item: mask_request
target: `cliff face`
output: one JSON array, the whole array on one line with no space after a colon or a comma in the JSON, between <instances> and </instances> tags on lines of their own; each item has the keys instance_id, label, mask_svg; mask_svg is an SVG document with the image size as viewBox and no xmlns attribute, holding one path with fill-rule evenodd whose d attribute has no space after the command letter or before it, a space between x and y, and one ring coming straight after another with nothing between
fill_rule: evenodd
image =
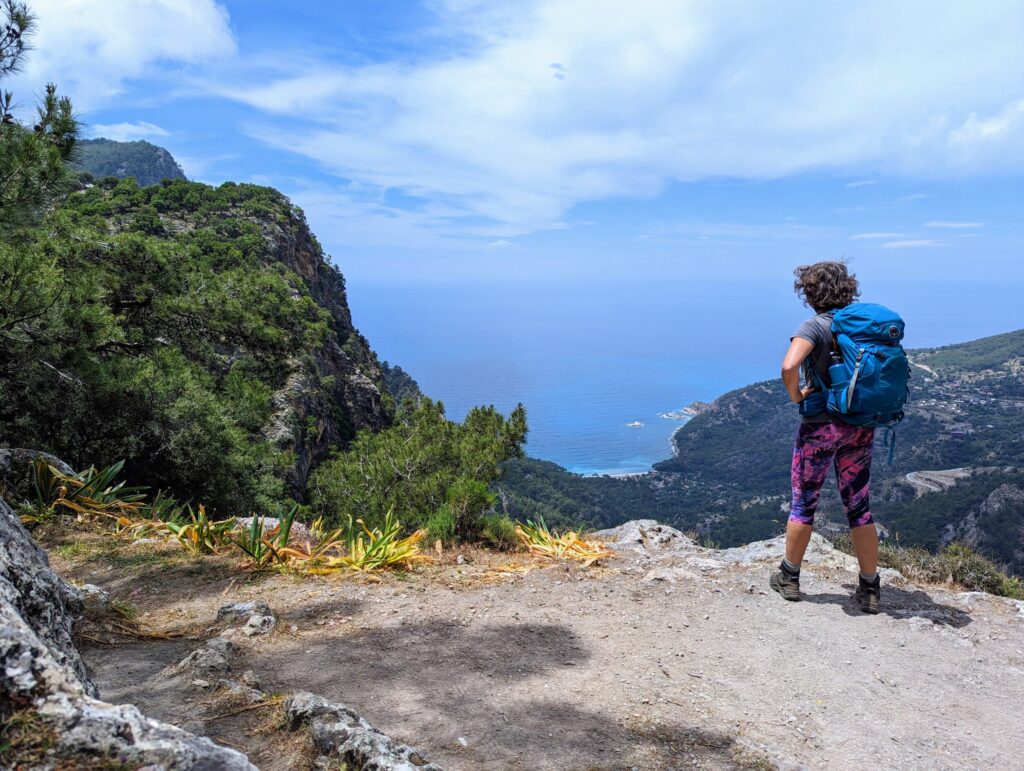
<instances>
[{"instance_id":1,"label":"cliff face","mask_svg":"<svg viewBox=\"0 0 1024 771\"><path fill-rule=\"evenodd\" d=\"M285 384L273 396L274 413L264 432L279 448L292 454L294 459L288 478L294 494L301 496L310 470L333 448L345 446L360 429L379 430L390 422L392 410L382 369L368 342L354 326L348 304L344 279L341 273L327 261L322 249L304 220L293 210L288 224L260 223L267 246L266 261L269 266L282 266L298 278L314 302L327 313L331 333L321 345L307 352L312 357L312 365L297 355L289 359L290 373Z\"/></svg>"}]
</instances>

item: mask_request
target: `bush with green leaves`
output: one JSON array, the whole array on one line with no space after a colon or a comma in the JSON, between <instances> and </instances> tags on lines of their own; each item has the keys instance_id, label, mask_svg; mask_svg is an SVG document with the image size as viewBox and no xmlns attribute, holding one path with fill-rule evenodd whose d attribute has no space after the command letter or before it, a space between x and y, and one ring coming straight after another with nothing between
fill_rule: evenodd
<instances>
[{"instance_id":1,"label":"bush with green leaves","mask_svg":"<svg viewBox=\"0 0 1024 771\"><path fill-rule=\"evenodd\" d=\"M446 419L443 404L424 398L417 404L407 402L396 418L394 425L378 433L361 432L349 449L321 465L311 479L310 489L313 505L330 524L341 524L350 516L363 518L371 527L381 522L390 510L410 529L425 528L431 540L453 541L475 539L481 534L482 515L493 507L495 499L487 486L500 475L500 464L513 457L521 457L527 429L525 411L520 404L506 419L493 406L472 409L461 424Z\"/></svg>"}]
</instances>

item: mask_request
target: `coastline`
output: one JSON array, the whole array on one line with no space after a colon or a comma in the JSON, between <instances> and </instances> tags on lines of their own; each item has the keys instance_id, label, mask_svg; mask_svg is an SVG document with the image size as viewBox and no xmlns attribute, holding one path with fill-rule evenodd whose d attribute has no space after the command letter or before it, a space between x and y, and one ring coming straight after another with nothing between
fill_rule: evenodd
<instances>
[{"instance_id":1,"label":"coastline","mask_svg":"<svg viewBox=\"0 0 1024 771\"><path fill-rule=\"evenodd\" d=\"M688 424L691 419L708 408L708 404L697 401L683 408L666 413L660 413L658 417L678 423L672 430L667 439L671 454L667 457L660 457L649 462L646 469L640 470L619 470L615 469L591 470L580 470L579 466L571 467L565 465L556 460L546 459L562 467L567 472L583 477L606 477L618 479L626 479L644 477L656 473L655 465L678 455L677 446L675 440L679 432Z\"/></svg>"}]
</instances>

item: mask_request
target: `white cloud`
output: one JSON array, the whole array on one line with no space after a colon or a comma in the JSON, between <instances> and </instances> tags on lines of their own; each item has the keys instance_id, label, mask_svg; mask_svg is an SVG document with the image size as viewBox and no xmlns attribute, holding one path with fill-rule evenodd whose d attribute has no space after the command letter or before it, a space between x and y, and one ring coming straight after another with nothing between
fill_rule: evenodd
<instances>
[{"instance_id":1,"label":"white cloud","mask_svg":"<svg viewBox=\"0 0 1024 771\"><path fill-rule=\"evenodd\" d=\"M535 0L531 4L452 1L439 3L441 21L461 44L365 66L320 62L295 71L294 57L285 57L276 74L267 79L262 58L259 76L209 83L208 88L275 116L251 124L250 132L271 145L301 153L342 178L447 206L455 219L513 234L558 225L574 203L620 195L654 196L669 182L721 177L768 178L811 170L873 168L934 174L963 169L976 134L1002 149L1001 168L1024 168L1024 143L999 145L999 126L982 130L983 116L1021 95L1024 54L1017 31L1024 27L1024 3L993 1L982 14L968 4L892 3L874 0L844 6L663 0Z\"/></svg>"},{"instance_id":2,"label":"white cloud","mask_svg":"<svg viewBox=\"0 0 1024 771\"><path fill-rule=\"evenodd\" d=\"M168 136L169 132L157 125L143 120L135 123L99 124L94 124L87 127L88 133L93 137L99 137L121 141L150 137L161 137Z\"/></svg>"},{"instance_id":3,"label":"white cloud","mask_svg":"<svg viewBox=\"0 0 1024 771\"><path fill-rule=\"evenodd\" d=\"M898 197L891 202L896 205L900 205L926 199L930 197L929 194L923 193L914 193Z\"/></svg>"},{"instance_id":4,"label":"white cloud","mask_svg":"<svg viewBox=\"0 0 1024 771\"><path fill-rule=\"evenodd\" d=\"M877 184L877 180L871 179L866 179L864 180L859 180L853 181L846 183L845 187L850 188L855 188L874 185Z\"/></svg>"},{"instance_id":5,"label":"white cloud","mask_svg":"<svg viewBox=\"0 0 1024 771\"><path fill-rule=\"evenodd\" d=\"M235 52L235 46L227 12L213 0L31 0L31 9L37 15L38 26L23 74L12 80L24 104L29 93L38 93L47 81L57 82L60 92L71 96L77 110L86 111L99 107L121 91L126 81L153 72L154 66L198 63Z\"/></svg>"},{"instance_id":6,"label":"white cloud","mask_svg":"<svg viewBox=\"0 0 1024 771\"><path fill-rule=\"evenodd\" d=\"M888 249L898 248L902 249L907 248L919 248L936 247L946 245L939 240L929 239L914 239L912 240L900 240L883 243L881 246Z\"/></svg>"},{"instance_id":7,"label":"white cloud","mask_svg":"<svg viewBox=\"0 0 1024 771\"><path fill-rule=\"evenodd\" d=\"M934 220L925 223L925 227L949 229L977 229L985 227L986 223L980 222L960 221Z\"/></svg>"},{"instance_id":8,"label":"white cloud","mask_svg":"<svg viewBox=\"0 0 1024 771\"><path fill-rule=\"evenodd\" d=\"M850 236L850 240L880 240L901 238L907 234L896 232L867 232Z\"/></svg>"},{"instance_id":9,"label":"white cloud","mask_svg":"<svg viewBox=\"0 0 1024 771\"><path fill-rule=\"evenodd\" d=\"M1005 140L1011 134L1020 134L1024 128L1024 99L1016 99L1005 104L1000 111L986 118L980 118L973 111L959 128L953 130L950 134L950 142L956 145L971 145Z\"/></svg>"}]
</instances>

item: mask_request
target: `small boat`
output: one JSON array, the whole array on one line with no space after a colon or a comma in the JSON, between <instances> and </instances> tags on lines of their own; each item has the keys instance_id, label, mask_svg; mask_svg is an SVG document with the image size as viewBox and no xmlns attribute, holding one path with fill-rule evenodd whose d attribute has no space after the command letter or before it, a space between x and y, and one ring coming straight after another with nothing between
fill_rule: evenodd
<instances>
[{"instance_id":1,"label":"small boat","mask_svg":"<svg viewBox=\"0 0 1024 771\"><path fill-rule=\"evenodd\" d=\"M627 427L635 428L639 428L644 426L643 422L638 421L634 421L632 422L627 424Z\"/></svg>"}]
</instances>

